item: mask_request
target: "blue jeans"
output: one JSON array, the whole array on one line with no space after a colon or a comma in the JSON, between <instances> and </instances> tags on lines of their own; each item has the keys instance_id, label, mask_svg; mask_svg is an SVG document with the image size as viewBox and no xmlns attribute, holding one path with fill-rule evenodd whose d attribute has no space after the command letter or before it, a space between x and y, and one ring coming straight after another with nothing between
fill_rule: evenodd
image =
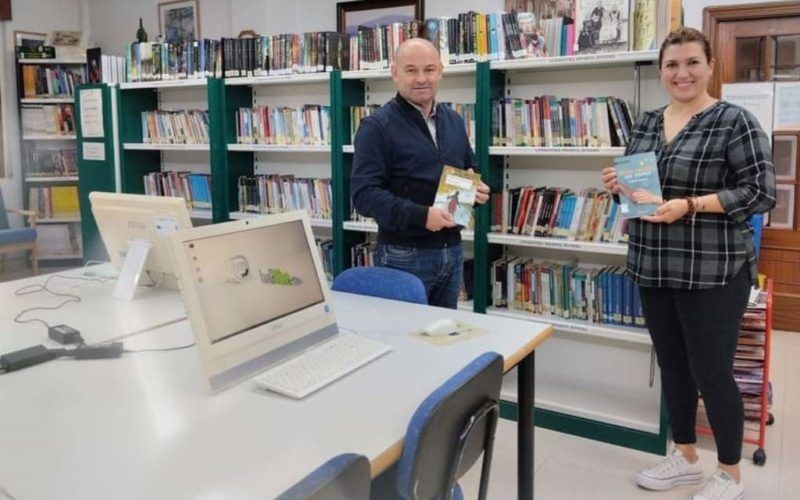
<instances>
[{"instance_id":1,"label":"blue jeans","mask_svg":"<svg viewBox=\"0 0 800 500\"><path fill-rule=\"evenodd\" d=\"M372 260L376 266L393 268L405 271L415 275L423 282L428 298L429 305L452 308L457 308L458 296L461 288L463 276L463 252L461 243L443 248L433 249L401 246L397 245L377 244Z\"/></svg>"}]
</instances>

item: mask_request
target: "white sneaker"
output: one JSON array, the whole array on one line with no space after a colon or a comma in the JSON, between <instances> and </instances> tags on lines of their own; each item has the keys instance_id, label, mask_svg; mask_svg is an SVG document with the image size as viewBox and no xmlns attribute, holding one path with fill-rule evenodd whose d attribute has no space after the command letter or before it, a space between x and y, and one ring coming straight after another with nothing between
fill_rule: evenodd
<instances>
[{"instance_id":1,"label":"white sneaker","mask_svg":"<svg viewBox=\"0 0 800 500\"><path fill-rule=\"evenodd\" d=\"M735 479L727 473L721 470L717 470L709 479L703 489L692 496L692 500L740 500L744 498L744 486L742 482L736 483Z\"/></svg>"},{"instance_id":2,"label":"white sneaker","mask_svg":"<svg viewBox=\"0 0 800 500\"><path fill-rule=\"evenodd\" d=\"M669 455L651 467L637 472L637 484L642 487L647 489L661 491L670 489L678 485L698 483L702 481L703 477L703 472L699 465L699 461L694 464L690 464L684 457L682 453L679 449L675 448Z\"/></svg>"}]
</instances>

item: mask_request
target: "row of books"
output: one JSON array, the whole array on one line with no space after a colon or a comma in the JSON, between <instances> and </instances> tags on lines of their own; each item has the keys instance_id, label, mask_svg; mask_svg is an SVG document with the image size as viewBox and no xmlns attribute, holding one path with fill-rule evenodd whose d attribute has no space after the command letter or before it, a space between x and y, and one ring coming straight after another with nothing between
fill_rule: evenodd
<instances>
[{"instance_id":1,"label":"row of books","mask_svg":"<svg viewBox=\"0 0 800 500\"><path fill-rule=\"evenodd\" d=\"M35 211L38 218L74 218L80 216L80 210L77 186L62 186L30 187L28 192L29 194L28 205L29 209Z\"/></svg>"},{"instance_id":2,"label":"row of books","mask_svg":"<svg viewBox=\"0 0 800 500\"><path fill-rule=\"evenodd\" d=\"M210 144L210 139L208 112L203 110L170 111L158 110L142 112L141 117L143 142L155 144Z\"/></svg>"},{"instance_id":3,"label":"row of books","mask_svg":"<svg viewBox=\"0 0 800 500\"><path fill-rule=\"evenodd\" d=\"M22 150L25 156L26 174L27 177L56 177L77 176L77 167L76 152L74 148L70 149L42 149L35 147L27 147Z\"/></svg>"},{"instance_id":4,"label":"row of books","mask_svg":"<svg viewBox=\"0 0 800 500\"><path fill-rule=\"evenodd\" d=\"M295 210L306 210L312 218L321 219L330 219L332 215L332 199L331 180L327 178L303 178L290 175L273 175L241 176L238 181L238 194L239 210L243 212L260 213L280 213Z\"/></svg>"},{"instance_id":5,"label":"row of books","mask_svg":"<svg viewBox=\"0 0 800 500\"><path fill-rule=\"evenodd\" d=\"M321 258L324 272L328 281L332 283L333 277L333 240L329 238L315 238L316 246Z\"/></svg>"},{"instance_id":6,"label":"row of books","mask_svg":"<svg viewBox=\"0 0 800 500\"><path fill-rule=\"evenodd\" d=\"M665 0L659 4L654 0L606 0L606 4L586 2L554 2L543 0L525 5L525 10L517 10L518 4L506 4L506 12L491 13L467 12L451 17L429 18L422 22L416 20L375 26L360 26L357 33L350 41L350 69L386 69L393 61L395 49L406 39L418 36L426 38L438 48L442 63L446 65L480 61L565 56L584 54L657 49L657 41L681 23L669 15L676 7L671 0ZM676 9L680 12L680 1Z\"/></svg>"},{"instance_id":7,"label":"row of books","mask_svg":"<svg viewBox=\"0 0 800 500\"><path fill-rule=\"evenodd\" d=\"M237 142L241 144L314 145L325 145L330 144L330 106L309 104L297 107L265 106L253 108L241 108L236 112L237 134Z\"/></svg>"},{"instance_id":8,"label":"row of books","mask_svg":"<svg viewBox=\"0 0 800 500\"><path fill-rule=\"evenodd\" d=\"M310 73L331 71L335 69L349 70L349 37L345 34L334 32L307 32L298 34L262 35L252 38L239 39L223 38L223 76L227 78L234 77L253 77L275 75L284 75L296 73Z\"/></svg>"},{"instance_id":9,"label":"row of books","mask_svg":"<svg viewBox=\"0 0 800 500\"><path fill-rule=\"evenodd\" d=\"M132 82L162 80L173 80L212 77L222 77L222 44L220 40L208 39L201 39L196 41L187 41L176 44L145 42L127 44L125 53L127 72L127 81Z\"/></svg>"},{"instance_id":10,"label":"row of books","mask_svg":"<svg viewBox=\"0 0 800 500\"><path fill-rule=\"evenodd\" d=\"M674 17L670 17L675 3L671 0L607 0L606 5L583 2L566 2L557 9L540 9L535 3L529 6L533 11L515 10L493 13L464 12L452 17L442 17L370 26L360 26L354 36L333 32L313 32L273 35L260 35L253 38L224 38L220 40L203 39L179 44L153 43L134 43L127 46L126 55L129 81L214 77L241 77L344 70L385 69L393 61L395 49L406 39L421 36L430 40L439 50L443 64L456 64L484 60L500 60L634 50L652 50L671 27L678 27Z\"/></svg>"},{"instance_id":11,"label":"row of books","mask_svg":"<svg viewBox=\"0 0 800 500\"><path fill-rule=\"evenodd\" d=\"M187 172L165 171L167 172L150 172L143 177L145 195L183 197L190 209L212 209L211 186L211 175L207 174Z\"/></svg>"},{"instance_id":12,"label":"row of books","mask_svg":"<svg viewBox=\"0 0 800 500\"><path fill-rule=\"evenodd\" d=\"M602 2L558 2L547 0L505 0L505 11L516 11L520 13L519 24L523 40L529 42L544 37L548 55L570 55L577 53L623 50L657 50L659 41L682 24L682 0L606 0ZM547 27L548 21L556 26Z\"/></svg>"},{"instance_id":13,"label":"row of books","mask_svg":"<svg viewBox=\"0 0 800 500\"><path fill-rule=\"evenodd\" d=\"M28 98L57 97L73 97L75 93L75 87L86 82L86 74L84 69L79 67L68 67L60 65L45 66L41 65L29 65L23 64L21 68L23 91L23 97Z\"/></svg>"},{"instance_id":14,"label":"row of books","mask_svg":"<svg viewBox=\"0 0 800 500\"><path fill-rule=\"evenodd\" d=\"M497 232L564 239L576 241L605 242L627 242L626 223L627 219L623 218L619 208L619 204L614 202L609 192L589 187L576 193L567 188L522 186L491 195L494 203L491 226L491 230Z\"/></svg>"},{"instance_id":15,"label":"row of books","mask_svg":"<svg viewBox=\"0 0 800 500\"><path fill-rule=\"evenodd\" d=\"M462 103L442 102L442 104L454 110L462 119L471 144L475 144L475 103ZM369 105L365 106L354 106L350 108L350 118L351 144L354 144L357 131L361 121L375 112L382 105Z\"/></svg>"},{"instance_id":16,"label":"row of books","mask_svg":"<svg viewBox=\"0 0 800 500\"><path fill-rule=\"evenodd\" d=\"M369 267L374 266L373 254L375 250L376 244L375 242L363 242L353 245L351 248L351 267Z\"/></svg>"},{"instance_id":17,"label":"row of books","mask_svg":"<svg viewBox=\"0 0 800 500\"><path fill-rule=\"evenodd\" d=\"M494 307L526 311L535 314L588 321L593 323L645 327L645 319L642 311L638 285L626 276L624 267L615 266L597 267L582 266L577 261L565 262L554 262L522 257L504 257L493 262L491 267L492 301Z\"/></svg>"},{"instance_id":18,"label":"row of books","mask_svg":"<svg viewBox=\"0 0 800 500\"><path fill-rule=\"evenodd\" d=\"M68 135L75 134L74 112L72 104L59 104L37 105L26 104L21 106L21 119L23 135Z\"/></svg>"},{"instance_id":19,"label":"row of books","mask_svg":"<svg viewBox=\"0 0 800 500\"><path fill-rule=\"evenodd\" d=\"M98 47L96 48L90 48L86 50L88 83L105 83L110 85L122 83L126 81L126 57L102 54L102 49Z\"/></svg>"},{"instance_id":20,"label":"row of books","mask_svg":"<svg viewBox=\"0 0 800 500\"><path fill-rule=\"evenodd\" d=\"M549 94L531 99L505 98L492 101L492 145L499 146L571 147L624 147L628 143L634 119L629 105L621 99L613 97L561 98Z\"/></svg>"},{"instance_id":21,"label":"row of books","mask_svg":"<svg viewBox=\"0 0 800 500\"><path fill-rule=\"evenodd\" d=\"M369 105L365 106L352 106L350 109L350 121L351 139L350 144L354 144L357 131L362 120L368 116L372 115L375 111L381 107L381 105Z\"/></svg>"}]
</instances>

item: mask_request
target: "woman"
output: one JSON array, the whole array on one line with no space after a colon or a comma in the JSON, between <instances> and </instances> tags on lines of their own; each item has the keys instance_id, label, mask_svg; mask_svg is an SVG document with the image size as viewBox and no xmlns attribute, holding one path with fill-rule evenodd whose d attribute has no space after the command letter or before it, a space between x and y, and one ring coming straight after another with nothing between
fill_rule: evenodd
<instances>
[{"instance_id":1,"label":"woman","mask_svg":"<svg viewBox=\"0 0 800 500\"><path fill-rule=\"evenodd\" d=\"M699 392L703 398L717 447L718 469L693 499L742 499L744 491L739 469L743 432L743 401L733 377L733 363L740 323L746 306L750 287L756 283L757 267L748 216L770 210L775 204L775 182L769 140L749 111L710 96L706 89L714 67L710 46L703 33L686 27L667 36L661 47L659 56L660 80L672 99L669 106L645 113L635 123L626 154L656 151L663 199L654 215L629 221L628 274L640 285L642 307L661 370L662 388L671 422L675 449L663 460L637 474L637 484L648 489L665 490L680 484L700 482L703 478L696 451L695 421ZM609 191L619 193L614 168L604 168L601 179Z\"/></svg>"}]
</instances>

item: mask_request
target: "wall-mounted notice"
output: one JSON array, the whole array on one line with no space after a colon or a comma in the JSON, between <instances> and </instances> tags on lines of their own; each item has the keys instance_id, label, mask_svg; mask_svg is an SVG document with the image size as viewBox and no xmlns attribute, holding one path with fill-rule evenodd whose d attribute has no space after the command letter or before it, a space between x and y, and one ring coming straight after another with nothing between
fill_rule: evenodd
<instances>
[{"instance_id":1,"label":"wall-mounted notice","mask_svg":"<svg viewBox=\"0 0 800 500\"><path fill-rule=\"evenodd\" d=\"M102 89L85 89L80 92L80 114L81 132L83 138L100 138L104 136Z\"/></svg>"},{"instance_id":2,"label":"wall-mounted notice","mask_svg":"<svg viewBox=\"0 0 800 500\"><path fill-rule=\"evenodd\" d=\"M106 158L105 153L105 144L101 142L83 142L82 147L82 155L84 160L99 161L105 161Z\"/></svg>"},{"instance_id":3,"label":"wall-mounted notice","mask_svg":"<svg viewBox=\"0 0 800 500\"><path fill-rule=\"evenodd\" d=\"M771 137L771 132L773 128L774 88L774 83L770 82L759 82L751 83L727 83L722 85L722 99L735 104L739 105L753 113L759 122L763 130Z\"/></svg>"},{"instance_id":4,"label":"wall-mounted notice","mask_svg":"<svg viewBox=\"0 0 800 500\"><path fill-rule=\"evenodd\" d=\"M776 84L775 111L775 130L800 130L800 83L794 82L781 82Z\"/></svg>"}]
</instances>

